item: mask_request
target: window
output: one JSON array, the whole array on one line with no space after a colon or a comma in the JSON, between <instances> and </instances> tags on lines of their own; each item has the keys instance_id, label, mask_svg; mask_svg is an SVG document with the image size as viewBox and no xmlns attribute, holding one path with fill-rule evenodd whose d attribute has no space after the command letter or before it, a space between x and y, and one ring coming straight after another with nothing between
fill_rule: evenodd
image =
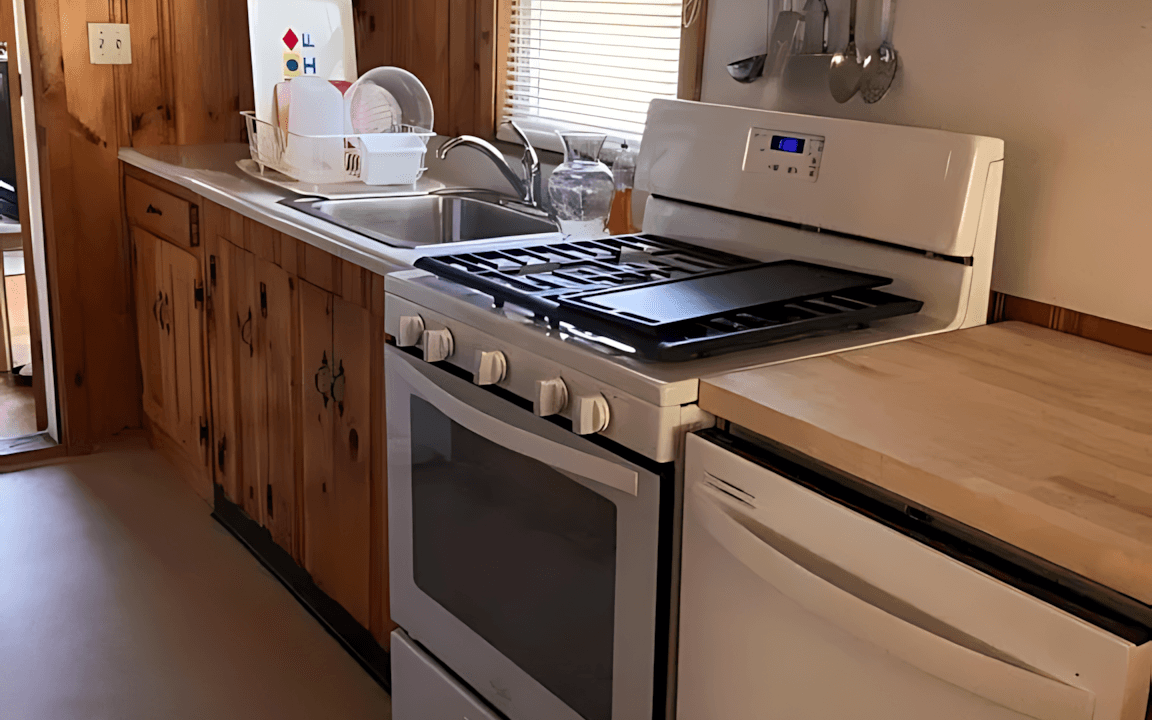
<instances>
[{"instance_id":1,"label":"window","mask_svg":"<svg viewBox=\"0 0 1152 720\"><path fill-rule=\"evenodd\" d=\"M699 0L626 0L504 0L510 3L510 36L502 119L515 121L540 148L561 150L555 130L596 130L635 143L643 133L649 103L654 98L677 98L681 66L681 37L685 16L698 14ZM500 137L512 139L505 128Z\"/></svg>"}]
</instances>

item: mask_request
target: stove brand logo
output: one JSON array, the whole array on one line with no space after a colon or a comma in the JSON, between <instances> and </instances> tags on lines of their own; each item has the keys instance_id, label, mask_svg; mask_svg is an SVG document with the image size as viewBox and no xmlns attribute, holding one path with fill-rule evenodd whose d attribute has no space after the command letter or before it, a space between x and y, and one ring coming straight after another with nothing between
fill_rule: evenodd
<instances>
[{"instance_id":1,"label":"stove brand logo","mask_svg":"<svg viewBox=\"0 0 1152 720\"><path fill-rule=\"evenodd\" d=\"M315 55L315 46L311 33L303 32L299 35L290 27L282 38L287 51L283 53L283 69L285 78L298 77L304 75L313 75L318 74L317 59Z\"/></svg>"}]
</instances>

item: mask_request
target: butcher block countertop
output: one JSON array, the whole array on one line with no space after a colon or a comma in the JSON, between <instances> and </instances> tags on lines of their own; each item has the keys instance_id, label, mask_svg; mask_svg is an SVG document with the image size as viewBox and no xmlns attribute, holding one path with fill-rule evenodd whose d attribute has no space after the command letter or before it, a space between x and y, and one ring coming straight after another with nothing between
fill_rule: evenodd
<instances>
[{"instance_id":1,"label":"butcher block countertop","mask_svg":"<svg viewBox=\"0 0 1152 720\"><path fill-rule=\"evenodd\" d=\"M1152 606L1152 358L1022 323L1005 323L726 375L702 382L699 404L707 411L1141 601Z\"/></svg>"}]
</instances>

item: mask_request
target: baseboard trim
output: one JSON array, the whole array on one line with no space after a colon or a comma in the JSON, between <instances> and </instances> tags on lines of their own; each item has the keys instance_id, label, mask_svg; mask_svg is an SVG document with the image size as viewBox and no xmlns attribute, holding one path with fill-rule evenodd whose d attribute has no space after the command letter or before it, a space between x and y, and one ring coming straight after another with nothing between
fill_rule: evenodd
<instances>
[{"instance_id":1,"label":"baseboard trim","mask_svg":"<svg viewBox=\"0 0 1152 720\"><path fill-rule=\"evenodd\" d=\"M242 509L227 499L221 486L215 485L213 518L232 534L268 569L370 675L379 684L391 694L390 656L370 632L339 604L316 586L309 573L299 566L288 552L274 542L269 532L247 516Z\"/></svg>"},{"instance_id":2,"label":"baseboard trim","mask_svg":"<svg viewBox=\"0 0 1152 720\"><path fill-rule=\"evenodd\" d=\"M1147 355L1152 355L1152 330L1138 327L1074 311L1044 303L995 292L992 295L989 311L989 322L1019 321L1074 335L1124 349Z\"/></svg>"}]
</instances>

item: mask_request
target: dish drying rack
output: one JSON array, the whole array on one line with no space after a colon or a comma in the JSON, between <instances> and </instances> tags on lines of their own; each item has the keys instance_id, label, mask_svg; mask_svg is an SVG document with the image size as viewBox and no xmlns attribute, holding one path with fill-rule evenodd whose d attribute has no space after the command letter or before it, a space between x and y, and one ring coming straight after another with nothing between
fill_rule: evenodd
<instances>
[{"instance_id":1,"label":"dish drying rack","mask_svg":"<svg viewBox=\"0 0 1152 720\"><path fill-rule=\"evenodd\" d=\"M269 168L299 181L319 185L360 181L374 185L413 185L426 171L424 164L428 140L436 134L430 130L402 124L397 132L365 135L306 136L282 130L279 126L259 119L253 111L241 111L246 122L251 156L262 172ZM391 146L382 151L381 145Z\"/></svg>"}]
</instances>

